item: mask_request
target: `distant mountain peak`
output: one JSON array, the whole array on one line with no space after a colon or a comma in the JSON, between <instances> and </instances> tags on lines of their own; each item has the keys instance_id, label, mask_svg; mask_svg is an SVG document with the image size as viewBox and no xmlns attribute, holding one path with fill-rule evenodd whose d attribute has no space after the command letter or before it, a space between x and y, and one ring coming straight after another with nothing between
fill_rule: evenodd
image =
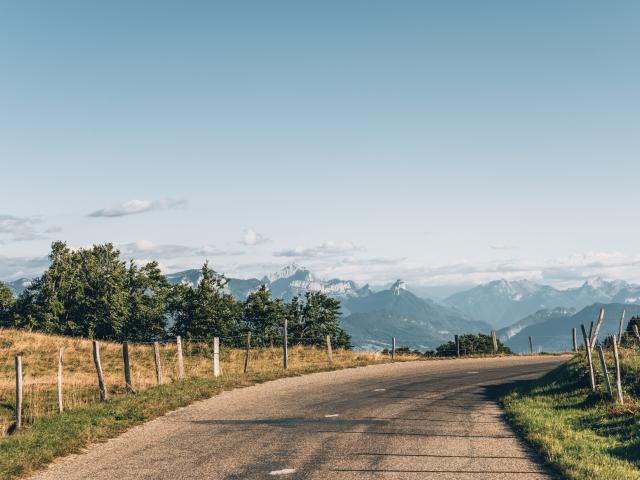
<instances>
[{"instance_id":1,"label":"distant mountain peak","mask_svg":"<svg viewBox=\"0 0 640 480\"><path fill-rule=\"evenodd\" d=\"M608 280L600 276L589 278L584 282L583 287L590 287L596 290L620 290L629 286L631 286L628 283L622 280Z\"/></svg>"},{"instance_id":2,"label":"distant mountain peak","mask_svg":"<svg viewBox=\"0 0 640 480\"><path fill-rule=\"evenodd\" d=\"M403 280L399 279L391 286L390 290L392 290L393 294L396 295L400 295L402 291L408 290L407 289L407 285Z\"/></svg>"},{"instance_id":3,"label":"distant mountain peak","mask_svg":"<svg viewBox=\"0 0 640 480\"><path fill-rule=\"evenodd\" d=\"M277 281L277 280L289 278L301 272L306 274L312 279L312 275L310 271L306 268L299 265L295 263L292 263L285 266L279 270L264 277L267 282L271 283Z\"/></svg>"}]
</instances>

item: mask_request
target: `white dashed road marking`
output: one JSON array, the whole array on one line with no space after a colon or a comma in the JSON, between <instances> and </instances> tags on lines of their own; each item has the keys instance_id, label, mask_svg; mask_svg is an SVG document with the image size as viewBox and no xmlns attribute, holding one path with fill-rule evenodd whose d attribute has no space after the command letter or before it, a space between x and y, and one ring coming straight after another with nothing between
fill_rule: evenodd
<instances>
[{"instance_id":1,"label":"white dashed road marking","mask_svg":"<svg viewBox=\"0 0 640 480\"><path fill-rule=\"evenodd\" d=\"M470 374L479 374L479 372L477 371L470 371L466 373Z\"/></svg>"},{"instance_id":2,"label":"white dashed road marking","mask_svg":"<svg viewBox=\"0 0 640 480\"><path fill-rule=\"evenodd\" d=\"M326 417L324 418L328 418L337 417L340 415L338 414L328 414L324 416Z\"/></svg>"},{"instance_id":3,"label":"white dashed road marking","mask_svg":"<svg viewBox=\"0 0 640 480\"><path fill-rule=\"evenodd\" d=\"M379 388L372 390L375 392L379 392L386 391L386 389L384 388Z\"/></svg>"},{"instance_id":4,"label":"white dashed road marking","mask_svg":"<svg viewBox=\"0 0 640 480\"><path fill-rule=\"evenodd\" d=\"M271 476L284 475L291 474L296 472L296 469L290 468L289 469L285 469L272 471L268 474Z\"/></svg>"}]
</instances>

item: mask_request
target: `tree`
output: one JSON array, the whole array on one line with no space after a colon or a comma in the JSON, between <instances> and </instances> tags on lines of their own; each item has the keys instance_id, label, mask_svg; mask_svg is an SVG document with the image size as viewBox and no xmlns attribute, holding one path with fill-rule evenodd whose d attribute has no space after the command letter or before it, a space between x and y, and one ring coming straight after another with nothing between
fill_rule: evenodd
<instances>
[{"instance_id":1,"label":"tree","mask_svg":"<svg viewBox=\"0 0 640 480\"><path fill-rule=\"evenodd\" d=\"M491 336L482 334L473 335L473 334L459 335L460 349L461 355L488 354L493 354L493 341ZM436 352L438 356L457 356L457 348L455 342L450 341L438 346ZM503 353L510 354L513 352L498 339L498 353Z\"/></svg>"},{"instance_id":2,"label":"tree","mask_svg":"<svg viewBox=\"0 0 640 480\"><path fill-rule=\"evenodd\" d=\"M230 295L222 291L227 281L222 275L218 275L208 267L208 262L204 263L201 272L201 278L198 285L194 288L181 284L176 285L172 290L170 305L170 312L174 321L172 333L189 338L210 339L214 337L230 337L235 335L239 330L242 313L241 304Z\"/></svg>"},{"instance_id":3,"label":"tree","mask_svg":"<svg viewBox=\"0 0 640 480\"><path fill-rule=\"evenodd\" d=\"M54 242L49 256L51 263L48 269L21 294L16 304L14 325L21 328L37 330L49 333L95 338L114 339L120 338L122 325L127 318L127 293L124 287L126 276L126 266L119 258L119 251L111 244L97 245L88 249L70 250L64 242Z\"/></svg>"},{"instance_id":4,"label":"tree","mask_svg":"<svg viewBox=\"0 0 640 480\"><path fill-rule=\"evenodd\" d=\"M167 312L171 287L165 276L161 272L158 263L154 261L139 268L134 262L130 262L126 276L125 287L127 295L128 314L123 324L121 335L122 339L137 341L144 341L162 339L166 334Z\"/></svg>"},{"instance_id":5,"label":"tree","mask_svg":"<svg viewBox=\"0 0 640 480\"><path fill-rule=\"evenodd\" d=\"M339 301L322 293L322 292L306 292L304 299L295 296L289 306L289 316L291 320L291 333L297 338L300 343L323 344L327 335L331 336L338 347L351 348L350 336L339 326L340 312L341 305Z\"/></svg>"},{"instance_id":6,"label":"tree","mask_svg":"<svg viewBox=\"0 0 640 480\"><path fill-rule=\"evenodd\" d=\"M12 292L4 283L0 282L0 327L6 326L10 326L16 300Z\"/></svg>"},{"instance_id":7,"label":"tree","mask_svg":"<svg viewBox=\"0 0 640 480\"><path fill-rule=\"evenodd\" d=\"M281 299L272 299L270 290L263 284L258 290L249 294L243 306L243 320L246 330L255 334L261 344L265 345L268 343L273 344L275 339L276 343L280 343L285 316L289 313L284 303Z\"/></svg>"},{"instance_id":8,"label":"tree","mask_svg":"<svg viewBox=\"0 0 640 480\"><path fill-rule=\"evenodd\" d=\"M631 318L623 335L623 343L627 344L636 345L639 341L636 336L634 330L634 326L637 326L638 329L640 329L640 316L635 316Z\"/></svg>"}]
</instances>

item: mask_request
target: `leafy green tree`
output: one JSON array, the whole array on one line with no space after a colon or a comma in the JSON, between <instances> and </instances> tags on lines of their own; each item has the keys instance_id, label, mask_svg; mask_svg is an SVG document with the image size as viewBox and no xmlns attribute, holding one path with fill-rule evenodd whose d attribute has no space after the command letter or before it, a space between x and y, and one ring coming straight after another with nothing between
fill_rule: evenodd
<instances>
[{"instance_id":1,"label":"leafy green tree","mask_svg":"<svg viewBox=\"0 0 640 480\"><path fill-rule=\"evenodd\" d=\"M0 326L10 326L16 300L12 292L4 283L0 282Z\"/></svg>"},{"instance_id":2,"label":"leafy green tree","mask_svg":"<svg viewBox=\"0 0 640 480\"><path fill-rule=\"evenodd\" d=\"M243 306L243 321L245 328L256 336L260 344L264 345L269 344L281 344L282 331L285 317L288 313L284 302L280 299L273 300L269 289L263 284L258 290L249 294Z\"/></svg>"},{"instance_id":3,"label":"leafy green tree","mask_svg":"<svg viewBox=\"0 0 640 480\"><path fill-rule=\"evenodd\" d=\"M170 284L160 270L158 263L154 261L139 268L133 261L129 264L126 275L125 286L127 293L128 314L122 327L121 338L134 341L144 341L160 339L166 335L167 313L171 288Z\"/></svg>"},{"instance_id":4,"label":"leafy green tree","mask_svg":"<svg viewBox=\"0 0 640 480\"><path fill-rule=\"evenodd\" d=\"M172 290L170 305L170 310L174 323L171 333L188 338L194 338L209 339L215 337L232 337L239 331L242 314L241 304L223 290L227 280L222 276L217 274L208 267L208 262L204 263L201 272L201 278L198 285L194 288L181 284L176 285Z\"/></svg>"},{"instance_id":5,"label":"leafy green tree","mask_svg":"<svg viewBox=\"0 0 640 480\"><path fill-rule=\"evenodd\" d=\"M331 336L337 347L351 348L351 342L350 337L339 325L341 305L339 301L320 292L307 292L303 299L298 296L293 298L289 306L289 316L291 320L290 332L301 343L323 344L327 335Z\"/></svg>"},{"instance_id":6,"label":"leafy green tree","mask_svg":"<svg viewBox=\"0 0 640 480\"><path fill-rule=\"evenodd\" d=\"M15 326L44 332L93 338L116 339L120 337L122 325L127 315L127 293L124 287L126 276L126 266L119 258L119 251L111 244L97 245L88 249L70 250L64 242L54 242L49 256L51 263L48 269L27 288L19 298L16 304Z\"/></svg>"},{"instance_id":7,"label":"leafy green tree","mask_svg":"<svg viewBox=\"0 0 640 480\"><path fill-rule=\"evenodd\" d=\"M633 316L630 320L624 333L623 334L622 343L625 345L636 345L640 342L636 336L634 330L634 326L637 326L638 329L640 329L640 316Z\"/></svg>"},{"instance_id":8,"label":"leafy green tree","mask_svg":"<svg viewBox=\"0 0 640 480\"><path fill-rule=\"evenodd\" d=\"M477 334L467 334L459 336L460 346L460 351L461 355L468 355L489 354L493 354L493 343L491 335ZM436 352L438 356L456 356L457 352L455 341L449 341L437 347ZM512 352L510 348L506 346L499 340L497 340L498 348L498 353L512 354Z\"/></svg>"}]
</instances>

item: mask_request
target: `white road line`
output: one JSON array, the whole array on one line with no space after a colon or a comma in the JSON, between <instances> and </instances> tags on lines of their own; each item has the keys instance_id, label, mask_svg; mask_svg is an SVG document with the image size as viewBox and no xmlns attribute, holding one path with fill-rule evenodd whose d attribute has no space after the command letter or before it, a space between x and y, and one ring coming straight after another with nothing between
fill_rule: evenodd
<instances>
[{"instance_id":1,"label":"white road line","mask_svg":"<svg viewBox=\"0 0 640 480\"><path fill-rule=\"evenodd\" d=\"M283 475L292 474L296 472L296 469L290 468L289 469L275 470L270 472L269 475L272 476Z\"/></svg>"},{"instance_id":2,"label":"white road line","mask_svg":"<svg viewBox=\"0 0 640 480\"><path fill-rule=\"evenodd\" d=\"M379 388L372 390L375 392L379 392L386 391L386 389L384 388Z\"/></svg>"},{"instance_id":3,"label":"white road line","mask_svg":"<svg viewBox=\"0 0 640 480\"><path fill-rule=\"evenodd\" d=\"M470 371L466 373L470 374L479 374L479 372L477 371Z\"/></svg>"},{"instance_id":4,"label":"white road line","mask_svg":"<svg viewBox=\"0 0 640 480\"><path fill-rule=\"evenodd\" d=\"M338 414L327 414L323 416L326 418L338 417L340 415Z\"/></svg>"}]
</instances>

